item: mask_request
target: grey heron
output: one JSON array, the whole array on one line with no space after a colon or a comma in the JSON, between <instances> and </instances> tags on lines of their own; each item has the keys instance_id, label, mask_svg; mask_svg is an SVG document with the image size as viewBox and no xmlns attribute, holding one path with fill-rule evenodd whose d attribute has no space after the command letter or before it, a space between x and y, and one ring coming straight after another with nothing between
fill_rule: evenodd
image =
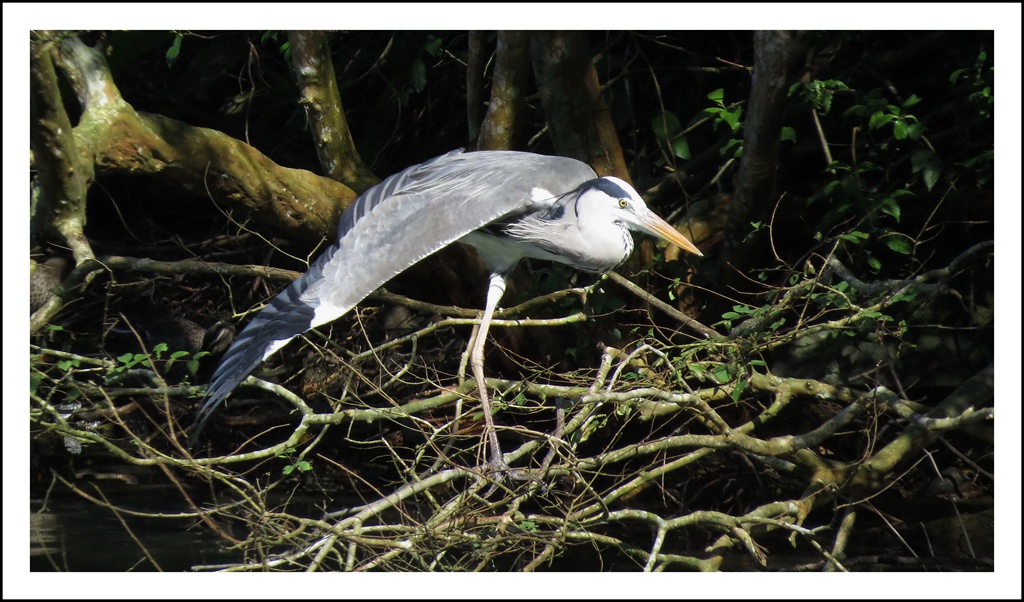
<instances>
[{"instance_id":1,"label":"grey heron","mask_svg":"<svg viewBox=\"0 0 1024 602\"><path fill-rule=\"evenodd\" d=\"M598 177L591 167L575 159L512 151L465 152L457 150L405 169L365 191L341 216L337 240L311 264L309 270L269 302L237 337L213 375L189 438L193 443L214 410L263 361L297 335L341 317L381 285L425 257L459 240L474 247L490 272L486 303L469 357L481 400L493 468L507 469L494 428L483 370L483 348L493 313L506 288L506 279L522 258L553 260L587 272L606 273L627 259L634 247L631 230L662 238L698 256L702 252L672 226L652 212L631 185L615 177Z\"/></svg>"}]
</instances>

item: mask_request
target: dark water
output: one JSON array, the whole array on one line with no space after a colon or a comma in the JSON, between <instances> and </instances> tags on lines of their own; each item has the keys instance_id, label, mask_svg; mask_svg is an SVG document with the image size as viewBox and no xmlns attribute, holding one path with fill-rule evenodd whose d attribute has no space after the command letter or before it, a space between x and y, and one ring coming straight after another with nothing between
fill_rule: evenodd
<instances>
[{"instance_id":1,"label":"dark water","mask_svg":"<svg viewBox=\"0 0 1024 602\"><path fill-rule=\"evenodd\" d=\"M30 505L30 571L187 571L196 566L237 562L241 559L240 552L228 549L227 543L193 518L155 518L116 514L111 510L85 500L72 493L50 494L46 500L34 496ZM144 512L181 513L181 497L169 487L161 487L164 491L155 491L153 487L135 485L133 492L127 489L117 493L112 501L122 508ZM172 500L179 508L160 508Z\"/></svg>"}]
</instances>

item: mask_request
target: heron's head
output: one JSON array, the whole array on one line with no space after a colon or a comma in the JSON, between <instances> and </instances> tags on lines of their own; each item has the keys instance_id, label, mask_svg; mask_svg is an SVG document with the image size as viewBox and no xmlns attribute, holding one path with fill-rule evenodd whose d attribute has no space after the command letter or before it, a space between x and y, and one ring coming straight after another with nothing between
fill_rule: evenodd
<instances>
[{"instance_id":1,"label":"heron's head","mask_svg":"<svg viewBox=\"0 0 1024 602\"><path fill-rule=\"evenodd\" d=\"M606 176L584 183L580 188L580 193L576 207L577 215L583 212L591 212L603 214L633 231L642 232L654 237L663 239L693 254L703 255L695 245L670 224L650 210L637 192L626 182L613 176Z\"/></svg>"}]
</instances>

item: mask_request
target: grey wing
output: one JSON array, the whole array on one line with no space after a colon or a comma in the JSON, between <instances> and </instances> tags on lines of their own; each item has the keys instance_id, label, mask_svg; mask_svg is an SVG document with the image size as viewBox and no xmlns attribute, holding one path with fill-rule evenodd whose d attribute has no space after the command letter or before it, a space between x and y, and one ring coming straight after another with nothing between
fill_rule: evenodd
<instances>
[{"instance_id":1,"label":"grey wing","mask_svg":"<svg viewBox=\"0 0 1024 602\"><path fill-rule=\"evenodd\" d=\"M317 292L318 309L313 326L331 321L342 315L371 292L418 261L483 226L505 216L528 211L546 203L597 176L589 166L573 159L509 151L486 151L466 153L455 151L400 173L368 191L343 216L339 229L340 247L324 268L325 286Z\"/></svg>"},{"instance_id":2,"label":"grey wing","mask_svg":"<svg viewBox=\"0 0 1024 602\"><path fill-rule=\"evenodd\" d=\"M227 396L257 365L300 333L339 318L376 289L418 261L480 227L505 216L528 211L597 176L589 166L573 159L510 151L452 152L397 173L366 191L347 209L339 223L339 240L316 259L306 273L283 290L248 324L225 354L213 377L190 437L193 441L211 414Z\"/></svg>"}]
</instances>

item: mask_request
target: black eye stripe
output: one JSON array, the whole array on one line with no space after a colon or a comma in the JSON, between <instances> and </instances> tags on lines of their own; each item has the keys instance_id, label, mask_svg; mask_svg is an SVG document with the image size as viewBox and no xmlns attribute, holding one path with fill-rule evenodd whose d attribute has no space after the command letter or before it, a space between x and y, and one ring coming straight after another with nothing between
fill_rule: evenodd
<instances>
[{"instance_id":1,"label":"black eye stripe","mask_svg":"<svg viewBox=\"0 0 1024 602\"><path fill-rule=\"evenodd\" d=\"M600 191L614 199L629 201L633 196L621 186L610 180L605 178L597 178L585 182L578 186L573 192L575 196L574 211L579 218L579 202L585 192L589 190L596 190Z\"/></svg>"},{"instance_id":2,"label":"black eye stripe","mask_svg":"<svg viewBox=\"0 0 1024 602\"><path fill-rule=\"evenodd\" d=\"M604 178L598 178L583 183L577 188L581 193L586 190L593 189L603 192L612 198L621 199L623 198L628 199L632 196L619 185L612 181Z\"/></svg>"}]
</instances>

